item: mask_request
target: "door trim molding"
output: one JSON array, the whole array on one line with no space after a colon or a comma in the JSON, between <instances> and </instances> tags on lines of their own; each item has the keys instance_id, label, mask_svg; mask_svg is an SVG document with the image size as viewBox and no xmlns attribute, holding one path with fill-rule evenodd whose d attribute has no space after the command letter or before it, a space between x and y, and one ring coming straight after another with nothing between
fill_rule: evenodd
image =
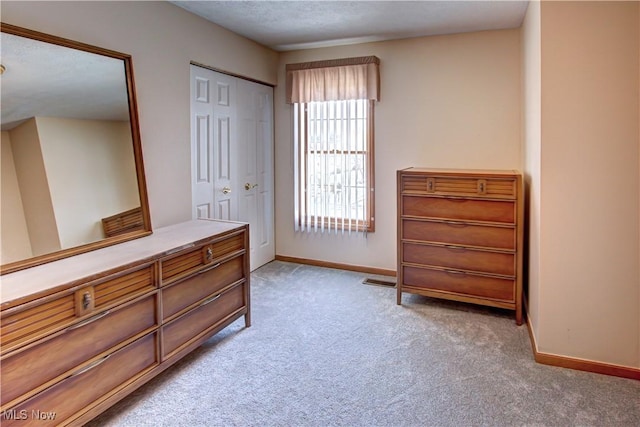
<instances>
[{"instance_id":1,"label":"door trim molding","mask_svg":"<svg viewBox=\"0 0 640 427\"><path fill-rule=\"evenodd\" d=\"M263 81L249 77L236 73L231 72L215 67L210 66L194 61L190 61L190 64L196 66L203 68L233 77L256 83L274 88L277 86L274 84Z\"/></svg>"}]
</instances>

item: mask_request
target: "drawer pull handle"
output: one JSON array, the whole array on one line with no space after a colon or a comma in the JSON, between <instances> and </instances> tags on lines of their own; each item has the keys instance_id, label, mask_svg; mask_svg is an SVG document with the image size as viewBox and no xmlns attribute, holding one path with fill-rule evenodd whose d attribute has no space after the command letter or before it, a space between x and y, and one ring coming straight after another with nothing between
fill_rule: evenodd
<instances>
[{"instance_id":1,"label":"drawer pull handle","mask_svg":"<svg viewBox=\"0 0 640 427\"><path fill-rule=\"evenodd\" d=\"M445 221L445 225L446 224L450 226L465 227L468 225L464 222L456 221Z\"/></svg>"},{"instance_id":2,"label":"drawer pull handle","mask_svg":"<svg viewBox=\"0 0 640 427\"><path fill-rule=\"evenodd\" d=\"M427 191L430 192L434 192L434 178L427 178Z\"/></svg>"},{"instance_id":3,"label":"drawer pull handle","mask_svg":"<svg viewBox=\"0 0 640 427\"><path fill-rule=\"evenodd\" d=\"M208 267L208 268L202 270L198 273L203 273L214 269L220 266L221 264L220 262L213 265Z\"/></svg>"},{"instance_id":4,"label":"drawer pull handle","mask_svg":"<svg viewBox=\"0 0 640 427\"><path fill-rule=\"evenodd\" d=\"M89 291L85 291L82 298L82 306L83 310L87 310L91 305L92 299L91 294Z\"/></svg>"},{"instance_id":5,"label":"drawer pull handle","mask_svg":"<svg viewBox=\"0 0 640 427\"><path fill-rule=\"evenodd\" d=\"M198 275L205 273L218 267L222 264L221 263L217 263L215 264L207 267L201 270L198 270L192 271L182 278L182 280L186 280Z\"/></svg>"},{"instance_id":6,"label":"drawer pull handle","mask_svg":"<svg viewBox=\"0 0 640 427\"><path fill-rule=\"evenodd\" d=\"M451 245L445 245L445 249L446 248L450 250L465 251L466 249L467 248L463 246Z\"/></svg>"},{"instance_id":7,"label":"drawer pull handle","mask_svg":"<svg viewBox=\"0 0 640 427\"><path fill-rule=\"evenodd\" d=\"M70 326L72 327L67 328L67 331L71 331L80 328L96 321L106 316L110 313L110 311L106 311L102 313L85 320L75 325Z\"/></svg>"},{"instance_id":8,"label":"drawer pull handle","mask_svg":"<svg viewBox=\"0 0 640 427\"><path fill-rule=\"evenodd\" d=\"M465 202L470 199L468 199L464 197L458 196L445 196L445 200L446 199L457 202Z\"/></svg>"},{"instance_id":9,"label":"drawer pull handle","mask_svg":"<svg viewBox=\"0 0 640 427\"><path fill-rule=\"evenodd\" d=\"M456 270L445 269L444 271L449 274L460 275L466 275L466 273L464 271Z\"/></svg>"},{"instance_id":10,"label":"drawer pull handle","mask_svg":"<svg viewBox=\"0 0 640 427\"><path fill-rule=\"evenodd\" d=\"M479 194L486 194L487 191L486 186L486 180L478 180L477 185L477 189Z\"/></svg>"},{"instance_id":11,"label":"drawer pull handle","mask_svg":"<svg viewBox=\"0 0 640 427\"><path fill-rule=\"evenodd\" d=\"M105 362L111 355L111 354L108 355L95 361L83 368L78 371L75 372L70 375L70 378L78 376L87 372L90 370L95 368Z\"/></svg>"},{"instance_id":12,"label":"drawer pull handle","mask_svg":"<svg viewBox=\"0 0 640 427\"><path fill-rule=\"evenodd\" d=\"M222 294L218 294L218 295L211 297L207 299L200 304L200 307L207 305L218 299L222 296Z\"/></svg>"}]
</instances>

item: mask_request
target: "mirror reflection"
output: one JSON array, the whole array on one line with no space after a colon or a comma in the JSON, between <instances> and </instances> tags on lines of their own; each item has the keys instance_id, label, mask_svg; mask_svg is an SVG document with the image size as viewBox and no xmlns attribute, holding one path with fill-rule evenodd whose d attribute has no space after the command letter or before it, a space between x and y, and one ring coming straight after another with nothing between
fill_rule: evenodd
<instances>
[{"instance_id":1,"label":"mirror reflection","mask_svg":"<svg viewBox=\"0 0 640 427\"><path fill-rule=\"evenodd\" d=\"M132 232L148 230L141 207L141 198L132 131L125 61L120 59L7 33L4 27L1 36L1 153L1 241L0 264L4 265L82 246Z\"/></svg>"}]
</instances>

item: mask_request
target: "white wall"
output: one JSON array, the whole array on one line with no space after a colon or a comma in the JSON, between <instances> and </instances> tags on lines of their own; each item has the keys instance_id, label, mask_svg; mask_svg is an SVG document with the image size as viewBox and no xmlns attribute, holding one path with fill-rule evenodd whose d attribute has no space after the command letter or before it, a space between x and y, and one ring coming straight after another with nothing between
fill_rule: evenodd
<instances>
[{"instance_id":1,"label":"white wall","mask_svg":"<svg viewBox=\"0 0 640 427\"><path fill-rule=\"evenodd\" d=\"M412 166L496 169L521 169L520 134L521 108L520 45L519 30L504 30L431 37L282 53L280 58L278 80L283 83L285 64L290 63L376 54L380 58L381 98L375 109L376 231L365 238L358 233L351 236L295 233L293 227L293 152L291 107L284 102L284 88L281 84L275 90L276 145L276 253L280 255L394 270L396 266L396 170Z\"/></svg>"},{"instance_id":2,"label":"white wall","mask_svg":"<svg viewBox=\"0 0 640 427\"><path fill-rule=\"evenodd\" d=\"M1 176L0 180L2 200L0 207L1 242L0 265L31 257L32 253L24 211L14 162L10 136L9 132L3 131L1 138L1 164L0 168Z\"/></svg>"},{"instance_id":3,"label":"white wall","mask_svg":"<svg viewBox=\"0 0 640 427\"><path fill-rule=\"evenodd\" d=\"M527 14L522 27L523 112L522 130L523 134L524 175L527 188L526 219L528 224L527 241L525 246L527 258L525 263L528 276L524 282L529 318L534 334L537 335L539 318L540 290L539 276L540 262L540 234L541 220L540 216L541 180L540 174L541 170L540 160L541 152L541 52L540 1L531 1L528 7Z\"/></svg>"},{"instance_id":4,"label":"white wall","mask_svg":"<svg viewBox=\"0 0 640 427\"><path fill-rule=\"evenodd\" d=\"M541 237L543 255L541 277L544 305L540 314L540 349L623 365L640 367L640 346L638 340L640 276L640 230L638 223L640 198L638 153L640 142L637 135L639 98L638 63L638 2L552 2L542 4L542 216L544 222Z\"/></svg>"},{"instance_id":5,"label":"white wall","mask_svg":"<svg viewBox=\"0 0 640 427\"><path fill-rule=\"evenodd\" d=\"M100 240L105 237L100 219L140 206L129 122L85 120L45 117L37 117L36 121L61 247L68 248Z\"/></svg>"},{"instance_id":6,"label":"white wall","mask_svg":"<svg viewBox=\"0 0 640 427\"><path fill-rule=\"evenodd\" d=\"M140 205L129 122L84 120L44 117L36 117L9 131L2 133L2 263L8 263L55 251L93 242L104 238L101 219L130 209Z\"/></svg>"},{"instance_id":7,"label":"white wall","mask_svg":"<svg viewBox=\"0 0 640 427\"><path fill-rule=\"evenodd\" d=\"M2 1L2 21L8 23L126 53L132 55L151 217L154 229L191 218L190 132L189 109L189 63L193 61L273 84L276 80L277 53L232 33L165 1L104 2L100 1L66 2L26 2Z\"/></svg>"},{"instance_id":8,"label":"white wall","mask_svg":"<svg viewBox=\"0 0 640 427\"><path fill-rule=\"evenodd\" d=\"M525 135L525 153L540 153L539 165L532 155L526 163L529 174L539 179L537 187L532 185L532 198L540 202L532 216L539 214L539 222L531 227L532 238L539 246L539 261L531 263L530 295L538 299L530 313L538 348L541 352L631 367L640 368L640 183L640 138L638 134L640 102L639 60L640 24L639 4L635 2L544 2L539 6L531 3L523 33L526 58L535 63L537 34L528 24L540 25L540 138L534 130ZM535 111L538 93L526 94L526 108ZM538 127L536 115L526 118L525 129ZM526 69L535 80L536 71L534 65ZM525 88L538 84L525 78Z\"/></svg>"},{"instance_id":9,"label":"white wall","mask_svg":"<svg viewBox=\"0 0 640 427\"><path fill-rule=\"evenodd\" d=\"M33 256L47 254L61 249L51 197L35 118L31 118L10 131L11 143L17 179L19 187Z\"/></svg>"}]
</instances>

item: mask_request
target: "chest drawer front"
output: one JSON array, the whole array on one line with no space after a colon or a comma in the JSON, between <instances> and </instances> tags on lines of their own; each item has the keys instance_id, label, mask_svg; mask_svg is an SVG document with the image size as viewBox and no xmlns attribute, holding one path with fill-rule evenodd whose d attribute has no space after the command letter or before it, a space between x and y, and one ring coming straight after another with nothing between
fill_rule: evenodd
<instances>
[{"instance_id":1,"label":"chest drawer front","mask_svg":"<svg viewBox=\"0 0 640 427\"><path fill-rule=\"evenodd\" d=\"M515 276L515 255L511 253L492 252L472 249L463 247L424 245L426 244L403 243L403 257L404 262L426 265L437 266L448 268L511 276Z\"/></svg>"},{"instance_id":2,"label":"chest drawer front","mask_svg":"<svg viewBox=\"0 0 640 427\"><path fill-rule=\"evenodd\" d=\"M402 180L401 191L428 194L463 196L475 196L480 195L492 198L502 198L511 199L515 198L517 193L516 182L515 178L505 178L464 176L460 177L444 176L439 176L436 174L430 174L412 175L411 174L402 176Z\"/></svg>"},{"instance_id":3,"label":"chest drawer front","mask_svg":"<svg viewBox=\"0 0 640 427\"><path fill-rule=\"evenodd\" d=\"M2 426L8 426L16 425L23 426L38 425L36 426L58 425L79 412L89 409L94 401L136 377L157 364L157 341L156 333L144 336L123 348L105 357L80 368L64 380L36 395L32 398L13 408L2 413ZM55 414L55 419L43 420L37 419L36 414ZM18 415L26 413L26 420L6 419L13 414Z\"/></svg>"},{"instance_id":4,"label":"chest drawer front","mask_svg":"<svg viewBox=\"0 0 640 427\"><path fill-rule=\"evenodd\" d=\"M244 233L239 233L206 245L200 246L192 250L174 257L165 259L161 263L161 274L163 285L173 282L191 274L216 262L221 258L229 255L244 248Z\"/></svg>"},{"instance_id":5,"label":"chest drawer front","mask_svg":"<svg viewBox=\"0 0 640 427\"><path fill-rule=\"evenodd\" d=\"M456 272L410 266L403 266L404 284L405 286L445 292L468 296L472 296L508 302L515 301L515 283L513 279L510 279Z\"/></svg>"},{"instance_id":6,"label":"chest drawer front","mask_svg":"<svg viewBox=\"0 0 640 427\"><path fill-rule=\"evenodd\" d=\"M1 330L0 339L2 343L2 352L4 353L12 349L21 344L32 340L47 333L58 330L75 321L75 305L73 293L51 301L37 305L31 308L8 315L2 314L0 330Z\"/></svg>"},{"instance_id":7,"label":"chest drawer front","mask_svg":"<svg viewBox=\"0 0 640 427\"><path fill-rule=\"evenodd\" d=\"M165 321L181 311L203 299L214 294L229 285L244 278L243 268L244 256L238 256L212 269L162 289L163 318Z\"/></svg>"},{"instance_id":8,"label":"chest drawer front","mask_svg":"<svg viewBox=\"0 0 640 427\"><path fill-rule=\"evenodd\" d=\"M67 329L63 333L2 360L1 397L3 405L31 390L40 386L107 350L113 346L157 325L155 310L155 294L111 312L101 313Z\"/></svg>"},{"instance_id":9,"label":"chest drawer front","mask_svg":"<svg viewBox=\"0 0 640 427\"><path fill-rule=\"evenodd\" d=\"M405 196L402 196L402 215L426 218L492 222L510 224L514 224L516 220L515 201L465 199L411 196Z\"/></svg>"},{"instance_id":10,"label":"chest drawer front","mask_svg":"<svg viewBox=\"0 0 640 427\"><path fill-rule=\"evenodd\" d=\"M163 327L163 360L201 334L214 327L231 315L246 306L245 295L245 285L241 284L231 289L210 300L206 300L203 304L164 326Z\"/></svg>"},{"instance_id":11,"label":"chest drawer front","mask_svg":"<svg viewBox=\"0 0 640 427\"><path fill-rule=\"evenodd\" d=\"M94 285L95 307L98 309L131 299L136 296L155 289L154 270L153 264L146 267L121 276L116 277Z\"/></svg>"},{"instance_id":12,"label":"chest drawer front","mask_svg":"<svg viewBox=\"0 0 640 427\"><path fill-rule=\"evenodd\" d=\"M424 241L457 245L512 250L516 250L516 232L515 227L511 227L484 225L460 222L432 221L412 220L404 219L402 222L402 239Z\"/></svg>"}]
</instances>

